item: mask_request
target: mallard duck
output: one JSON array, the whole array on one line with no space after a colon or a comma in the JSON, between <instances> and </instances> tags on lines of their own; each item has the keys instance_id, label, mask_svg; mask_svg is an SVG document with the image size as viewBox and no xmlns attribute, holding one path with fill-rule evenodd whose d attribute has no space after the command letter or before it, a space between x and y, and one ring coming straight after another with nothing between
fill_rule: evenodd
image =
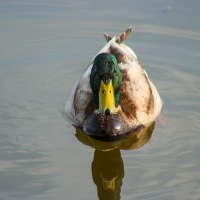
<instances>
[{"instance_id":1,"label":"mallard duck","mask_svg":"<svg viewBox=\"0 0 200 200\"><path fill-rule=\"evenodd\" d=\"M123 43L132 31L132 27L129 27L128 29L117 37L112 37L107 34L104 35L107 42L104 47L100 50L75 86L65 107L66 111L73 121L78 127L81 127L84 132L90 135L102 135L117 136L122 135L128 132L138 131L138 129L144 128L153 123L160 113L162 106L162 101L156 88L149 78L146 72L140 64L136 55L132 49Z\"/></svg>"}]
</instances>

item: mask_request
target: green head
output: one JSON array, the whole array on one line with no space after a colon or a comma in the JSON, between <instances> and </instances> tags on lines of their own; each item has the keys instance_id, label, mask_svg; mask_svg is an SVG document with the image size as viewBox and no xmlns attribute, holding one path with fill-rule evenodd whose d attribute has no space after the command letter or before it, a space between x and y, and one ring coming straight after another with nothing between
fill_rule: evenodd
<instances>
[{"instance_id":1,"label":"green head","mask_svg":"<svg viewBox=\"0 0 200 200\"><path fill-rule=\"evenodd\" d=\"M119 103L120 94L120 90L122 82L122 75L115 56L113 54L107 53L100 53L102 54L97 55L95 59L91 70L90 79L90 85L92 89L93 95L94 105L96 109L99 109L102 114L104 114L108 115L114 112L115 108L117 108Z\"/></svg>"}]
</instances>

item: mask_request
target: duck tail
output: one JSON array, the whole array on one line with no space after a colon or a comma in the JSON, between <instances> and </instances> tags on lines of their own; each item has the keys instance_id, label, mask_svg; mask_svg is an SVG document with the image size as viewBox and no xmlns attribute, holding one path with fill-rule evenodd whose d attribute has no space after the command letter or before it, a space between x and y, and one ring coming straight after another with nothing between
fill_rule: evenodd
<instances>
[{"instance_id":1,"label":"duck tail","mask_svg":"<svg viewBox=\"0 0 200 200\"><path fill-rule=\"evenodd\" d=\"M116 36L115 42L116 40L116 43L120 44L121 43L128 38L128 37L133 30L133 29L131 26L127 29L117 37ZM112 38L110 35L106 34L104 34L104 36L107 42L109 42Z\"/></svg>"}]
</instances>

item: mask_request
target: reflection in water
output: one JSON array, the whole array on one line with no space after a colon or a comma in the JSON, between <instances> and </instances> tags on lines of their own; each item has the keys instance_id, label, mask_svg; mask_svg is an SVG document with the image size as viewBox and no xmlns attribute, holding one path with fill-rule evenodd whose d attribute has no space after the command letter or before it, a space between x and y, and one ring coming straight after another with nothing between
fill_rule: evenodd
<instances>
[{"instance_id":1,"label":"reflection in water","mask_svg":"<svg viewBox=\"0 0 200 200\"><path fill-rule=\"evenodd\" d=\"M124 138L123 139L112 142L106 142L99 140L97 140L91 137L84 132L80 128L75 126L76 130L76 136L80 142L86 145L90 146L95 149L102 151L107 151L112 150L117 148L125 150L135 149L139 148L149 141L150 138L152 134L154 128L155 122L153 122L150 126L139 130L135 132L135 131L131 133Z\"/></svg>"},{"instance_id":2,"label":"reflection in water","mask_svg":"<svg viewBox=\"0 0 200 200\"><path fill-rule=\"evenodd\" d=\"M116 200L120 199L120 193L122 184L122 180L124 176L124 167L123 162L120 151L118 148L110 151L103 151L95 150L94 154L94 158L92 164L92 174L93 180L97 187L98 195L99 199L102 200L106 200L104 199L111 200Z\"/></svg>"},{"instance_id":3,"label":"reflection in water","mask_svg":"<svg viewBox=\"0 0 200 200\"><path fill-rule=\"evenodd\" d=\"M86 134L80 129L76 126L76 136L80 142L86 145L90 146L95 149L93 162L92 163L92 174L93 180L97 187L98 194L99 200L110 200L108 199L116 200L120 200L120 193L122 184L122 180L124 176L124 166L120 151L120 149L126 150L135 149L139 148L148 142L151 137L154 127L155 123L153 123L148 127L136 132L130 133L127 137L122 140L120 140L113 142L105 142L94 139Z\"/></svg>"}]
</instances>

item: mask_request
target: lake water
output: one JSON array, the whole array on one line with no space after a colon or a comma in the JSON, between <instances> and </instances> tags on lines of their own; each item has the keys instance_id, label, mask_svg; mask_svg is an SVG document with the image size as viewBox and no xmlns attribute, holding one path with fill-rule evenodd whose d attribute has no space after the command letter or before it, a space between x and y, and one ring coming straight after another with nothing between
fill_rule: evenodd
<instances>
[{"instance_id":1,"label":"lake water","mask_svg":"<svg viewBox=\"0 0 200 200\"><path fill-rule=\"evenodd\" d=\"M159 199L166 200L196 200L200 199L200 108L200 21L200 0L168 0L114 1L48 0L0 0L0 141L0 200L54 200L78 199L85 200L98 199L97 187L102 199L118 199L129 200ZM106 32L112 35L118 34L131 25L135 28L134 33L125 42L134 49L140 61L159 91L164 103L161 116L156 124L150 141L139 149L136 143L135 149L106 152L102 152L80 142L75 135L76 130L64 116L64 107L73 86L93 57L105 43L102 34ZM111 193L104 191L98 181L98 173L103 181L103 175L111 176L109 183L104 180L104 187L110 188ZM100 174L99 169L104 169Z\"/></svg>"}]
</instances>

